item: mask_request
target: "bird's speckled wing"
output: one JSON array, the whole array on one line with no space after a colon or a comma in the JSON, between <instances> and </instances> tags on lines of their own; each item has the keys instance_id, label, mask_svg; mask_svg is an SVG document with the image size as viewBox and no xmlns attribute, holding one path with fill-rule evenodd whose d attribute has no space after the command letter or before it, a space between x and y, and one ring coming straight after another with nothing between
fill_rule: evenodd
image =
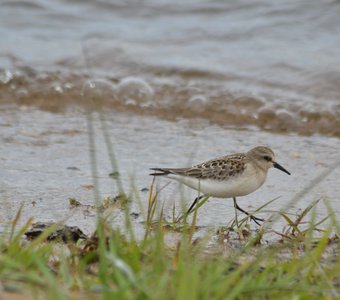
<instances>
[{"instance_id":1,"label":"bird's speckled wing","mask_svg":"<svg viewBox=\"0 0 340 300\"><path fill-rule=\"evenodd\" d=\"M157 175L165 175L170 173L200 179L207 179L224 180L228 178L236 175L243 172L245 168L245 164L244 163L246 158L246 154L234 154L210 160L200 164L187 168L158 168L153 170L164 172L163 174L154 174Z\"/></svg>"}]
</instances>

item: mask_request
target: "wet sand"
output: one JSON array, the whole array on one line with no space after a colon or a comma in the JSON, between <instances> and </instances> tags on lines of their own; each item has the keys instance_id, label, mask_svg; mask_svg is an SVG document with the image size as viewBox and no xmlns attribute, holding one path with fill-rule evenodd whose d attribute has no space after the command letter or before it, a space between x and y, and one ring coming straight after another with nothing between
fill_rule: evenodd
<instances>
[{"instance_id":1,"label":"wet sand","mask_svg":"<svg viewBox=\"0 0 340 300\"><path fill-rule=\"evenodd\" d=\"M237 130L213 124L203 119L179 119L175 122L165 121L155 117L144 117L129 113L117 113L110 111L105 114L107 127L119 167L119 174L126 192L131 194L132 186L139 191L140 199L145 208L147 201L147 192L141 190L149 187L152 178L148 175L150 167L164 166L175 167L187 166L212 158L235 152L246 151L255 145L268 145L275 150L278 162L291 172L289 176L275 169L270 170L266 183L258 191L239 199L239 205L246 209L254 209L275 197L281 197L269 206L268 210L277 210L285 206L291 199L317 176L339 161L339 142L338 138L315 135L309 137L292 134L273 134L255 129L241 129ZM35 221L63 221L69 225L77 225L88 234L93 230L95 222L95 211L81 208L70 209L68 198L75 198L84 204L94 205L88 130L86 115L81 109L59 113L51 113L27 106L8 105L1 107L0 114L1 141L0 146L1 176L0 195L2 206L0 214L1 231L8 230L7 226L18 210L21 202L24 206L20 224L33 217ZM95 141L100 198L117 195L119 191L110 174L112 169L98 114L93 112L94 137ZM327 199L336 212L340 212L340 168L338 167L289 210L293 212L297 212L319 198ZM204 228L214 228L226 225L233 217L234 212L231 199L211 199L200 210L198 216L198 225ZM178 210L183 199L189 206L196 193L175 183L171 183L160 194L159 200L164 202L166 215L171 216L173 201L177 203ZM143 231L143 215L130 217L139 232ZM113 212L112 225L122 224L123 213L118 209ZM131 212L140 213L141 209L134 196ZM318 206L318 213L322 218L327 212L321 202ZM164 178L156 182L159 188L168 182ZM265 218L270 214L265 212L260 215ZM276 226L283 227L281 220Z\"/></svg>"}]
</instances>

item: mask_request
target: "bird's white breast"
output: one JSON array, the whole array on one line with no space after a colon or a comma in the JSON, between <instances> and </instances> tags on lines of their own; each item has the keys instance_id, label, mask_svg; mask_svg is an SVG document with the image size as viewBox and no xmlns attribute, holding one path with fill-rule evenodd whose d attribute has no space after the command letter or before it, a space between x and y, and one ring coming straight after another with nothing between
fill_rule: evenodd
<instances>
[{"instance_id":1,"label":"bird's white breast","mask_svg":"<svg viewBox=\"0 0 340 300\"><path fill-rule=\"evenodd\" d=\"M187 176L172 174L167 175L167 177L178 181L196 190L200 191L204 195L222 198L228 198L242 196L249 194L258 189L264 182L266 178L267 172L253 168L248 166L242 174L230 177L226 180L203 179L199 179Z\"/></svg>"}]
</instances>

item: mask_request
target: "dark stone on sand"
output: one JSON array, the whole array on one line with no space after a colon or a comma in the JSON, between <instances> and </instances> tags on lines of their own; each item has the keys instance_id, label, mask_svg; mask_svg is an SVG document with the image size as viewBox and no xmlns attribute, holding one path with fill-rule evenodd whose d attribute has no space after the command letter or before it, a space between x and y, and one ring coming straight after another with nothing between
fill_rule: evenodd
<instances>
[{"instance_id":1,"label":"dark stone on sand","mask_svg":"<svg viewBox=\"0 0 340 300\"><path fill-rule=\"evenodd\" d=\"M135 219L137 219L139 217L140 213L135 212L131 212L133 213L130 213L130 217L131 216Z\"/></svg>"},{"instance_id":2,"label":"dark stone on sand","mask_svg":"<svg viewBox=\"0 0 340 300\"><path fill-rule=\"evenodd\" d=\"M62 225L56 223L50 222L38 222L33 224L29 230L24 233L28 240L32 240L40 236L44 232L50 229L53 225L56 228L47 236L46 241L57 241L66 243L71 242L76 242L80 239L86 239L86 241L88 237L76 226L72 226Z\"/></svg>"},{"instance_id":3,"label":"dark stone on sand","mask_svg":"<svg viewBox=\"0 0 340 300\"><path fill-rule=\"evenodd\" d=\"M110 172L109 176L114 179L117 179L119 176L120 175L118 171L115 171L111 173Z\"/></svg>"},{"instance_id":4,"label":"dark stone on sand","mask_svg":"<svg viewBox=\"0 0 340 300\"><path fill-rule=\"evenodd\" d=\"M80 169L74 166L70 166L72 167L67 167L67 171L68 170L80 171Z\"/></svg>"}]
</instances>

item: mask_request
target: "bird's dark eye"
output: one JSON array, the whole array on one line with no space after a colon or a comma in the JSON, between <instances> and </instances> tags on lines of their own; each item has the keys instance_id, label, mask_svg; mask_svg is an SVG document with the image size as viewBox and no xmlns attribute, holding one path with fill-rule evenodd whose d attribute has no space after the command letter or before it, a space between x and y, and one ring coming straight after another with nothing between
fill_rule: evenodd
<instances>
[{"instance_id":1,"label":"bird's dark eye","mask_svg":"<svg viewBox=\"0 0 340 300\"><path fill-rule=\"evenodd\" d=\"M271 161L273 159L269 156L264 156L263 158L267 161Z\"/></svg>"}]
</instances>

